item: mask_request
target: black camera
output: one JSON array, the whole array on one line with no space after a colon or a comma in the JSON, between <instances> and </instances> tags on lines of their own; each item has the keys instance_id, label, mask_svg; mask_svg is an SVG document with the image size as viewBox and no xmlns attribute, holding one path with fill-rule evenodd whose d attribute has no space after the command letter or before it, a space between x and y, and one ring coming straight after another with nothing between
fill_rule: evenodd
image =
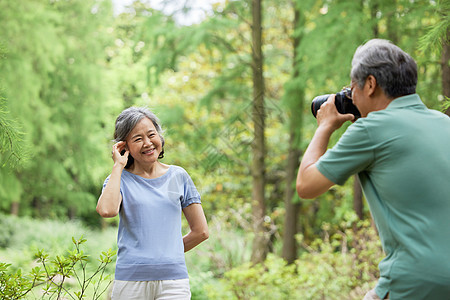
<instances>
[{"instance_id":1,"label":"black camera","mask_svg":"<svg viewBox=\"0 0 450 300\"><path fill-rule=\"evenodd\" d=\"M347 114L349 113L355 115L355 120L361 116L359 111L352 101L351 90L350 88L344 88L341 92L337 93L335 99L335 105L339 113L343 114ZM321 95L314 98L311 104L311 110L314 117L316 117L318 111L323 103L326 102L330 94L325 95Z\"/></svg>"}]
</instances>

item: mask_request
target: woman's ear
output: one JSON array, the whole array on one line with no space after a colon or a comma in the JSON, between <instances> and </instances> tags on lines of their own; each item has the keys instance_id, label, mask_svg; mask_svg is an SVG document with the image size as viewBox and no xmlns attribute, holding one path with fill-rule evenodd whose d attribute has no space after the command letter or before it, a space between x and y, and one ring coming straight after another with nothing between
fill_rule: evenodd
<instances>
[{"instance_id":1,"label":"woman's ear","mask_svg":"<svg viewBox=\"0 0 450 300\"><path fill-rule=\"evenodd\" d=\"M129 150L127 145L126 141L123 141L124 144L123 144L121 148L122 148L120 152L122 156L123 155L124 155L125 152Z\"/></svg>"}]
</instances>

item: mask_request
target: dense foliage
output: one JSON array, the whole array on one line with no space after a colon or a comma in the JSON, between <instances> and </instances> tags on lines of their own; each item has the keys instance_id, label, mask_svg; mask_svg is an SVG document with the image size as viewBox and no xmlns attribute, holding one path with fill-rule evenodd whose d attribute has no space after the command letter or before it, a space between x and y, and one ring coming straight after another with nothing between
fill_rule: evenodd
<instances>
[{"instance_id":1,"label":"dense foliage","mask_svg":"<svg viewBox=\"0 0 450 300\"><path fill-rule=\"evenodd\" d=\"M0 225L2 229L0 236L0 256L2 260L0 264L0 299L104 299L111 281L114 268L115 254L114 236L111 231L103 233L93 232L79 223L64 223L60 221L39 221L32 219L1 215ZM80 236L86 234L90 241ZM69 237L73 235L79 238Z\"/></svg>"},{"instance_id":2,"label":"dense foliage","mask_svg":"<svg viewBox=\"0 0 450 300\"><path fill-rule=\"evenodd\" d=\"M418 93L430 108L443 110L446 105L441 69L449 62L443 59L448 42L449 10L447 1L409 0L262 1L265 104L265 211L264 223L270 255L265 263L249 265L253 235L251 179L253 128L252 119L252 46L251 0L222 1L216 4L201 23L181 26L175 16L187 12L182 10L171 16L163 13L142 2L136 1L121 14L115 16L109 0L24 0L20 1L4 0L0 2L0 158L0 212L27 218L55 219L79 221L93 229L114 230L117 219L104 221L95 213L95 206L104 180L111 170L110 150L115 118L123 108L133 105L147 105L162 119L166 142L164 163L181 165L190 173L200 192L211 230L210 241L194 250L204 254L201 258L187 255L191 262L193 294L199 299L218 299L224 295L238 299L258 298L262 295L270 295L274 298L338 299L339 293L358 298L376 277L376 265L382 257L372 228L366 224L370 217L367 206L363 212L363 226L353 216L353 179L314 200L298 199L290 175L314 132L316 124L309 107L310 100L316 95L336 92L349 82L350 61L355 48L368 39L377 37L391 40L415 57L419 67ZM8 223L0 233L1 254L18 246L12 242L23 228L16 227L21 219L6 219ZM288 266L280 259L283 237L288 228L297 235L296 261ZM54 232L35 230L42 237L42 247L53 252L62 248L59 242L51 243ZM287 204L292 203L299 214L297 225L285 220ZM26 268L29 255L21 260L11 262ZM333 144L345 128L332 136ZM367 249L357 241L367 241ZM343 227L342 220L352 220Z\"/></svg>"},{"instance_id":3,"label":"dense foliage","mask_svg":"<svg viewBox=\"0 0 450 300\"><path fill-rule=\"evenodd\" d=\"M239 229L235 224L240 224L244 228L250 226L243 221L249 214L249 206L232 215L218 214L210 220L210 229L215 235L208 243L186 254L186 260L190 275L192 299L259 299L263 298L284 299L341 299L344 294L350 299L361 299L363 294L374 284L378 275L377 264L382 256L379 239L369 221L357 221L355 214L349 214L337 225L323 224L317 239L312 244L306 244L301 235L298 239L304 252L293 264L287 265L285 261L276 255L270 255L264 263L255 265L248 263L251 250L251 232ZM1 215L0 225L3 230L0 233L0 257L9 264L0 263L0 291L5 299L17 299L20 294L26 299L57 299L58 291L67 298L78 299L82 290L87 299L92 299L97 287L97 295L105 289L111 281L114 270L115 228L100 231L90 229L78 222L64 222L53 220L40 221L35 219ZM61 263L72 264L77 263L77 267L73 271L79 275L63 273L71 269L58 268ZM48 275L44 269L41 258L50 251L47 261ZM83 239L72 241L70 236L79 236L83 234L88 242ZM62 274L66 274L66 279L61 282ZM76 276L83 276L79 281ZM87 281L95 275L92 281ZM111 259L112 263L105 264ZM104 251L109 248L114 250Z\"/></svg>"}]
</instances>

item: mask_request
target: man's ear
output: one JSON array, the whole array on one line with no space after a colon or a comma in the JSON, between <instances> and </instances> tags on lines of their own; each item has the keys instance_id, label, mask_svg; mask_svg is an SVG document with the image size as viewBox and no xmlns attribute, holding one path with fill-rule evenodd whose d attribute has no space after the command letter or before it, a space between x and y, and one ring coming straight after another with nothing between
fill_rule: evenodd
<instances>
[{"instance_id":1,"label":"man's ear","mask_svg":"<svg viewBox=\"0 0 450 300\"><path fill-rule=\"evenodd\" d=\"M374 95L376 90L377 84L376 78L372 75L369 75L366 80L366 85L367 91L369 96L373 96Z\"/></svg>"}]
</instances>

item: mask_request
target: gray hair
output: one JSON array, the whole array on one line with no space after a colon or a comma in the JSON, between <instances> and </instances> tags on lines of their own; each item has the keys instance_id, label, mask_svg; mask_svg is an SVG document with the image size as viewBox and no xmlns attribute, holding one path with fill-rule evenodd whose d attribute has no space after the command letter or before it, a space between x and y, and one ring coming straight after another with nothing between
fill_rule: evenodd
<instances>
[{"instance_id":1,"label":"gray hair","mask_svg":"<svg viewBox=\"0 0 450 300\"><path fill-rule=\"evenodd\" d=\"M129 134L137 124L140 121L145 117L151 120L161 139L163 148L158 158L164 158L164 144L163 131L161 127L159 119L157 118L155 114L145 107L129 107L121 112L117 118L115 124L114 141L116 142L125 141ZM132 165L134 161L133 157L130 154L128 160L126 167L127 169Z\"/></svg>"},{"instance_id":2,"label":"gray hair","mask_svg":"<svg viewBox=\"0 0 450 300\"><path fill-rule=\"evenodd\" d=\"M380 39L372 39L363 45L359 46L355 52L352 61L351 79L356 82L360 89L363 87L368 76L373 75L376 79L377 83L389 98L395 98L406 95L413 94L416 92L417 77L417 67L416 63L412 57L397 46L386 40Z\"/></svg>"}]
</instances>

